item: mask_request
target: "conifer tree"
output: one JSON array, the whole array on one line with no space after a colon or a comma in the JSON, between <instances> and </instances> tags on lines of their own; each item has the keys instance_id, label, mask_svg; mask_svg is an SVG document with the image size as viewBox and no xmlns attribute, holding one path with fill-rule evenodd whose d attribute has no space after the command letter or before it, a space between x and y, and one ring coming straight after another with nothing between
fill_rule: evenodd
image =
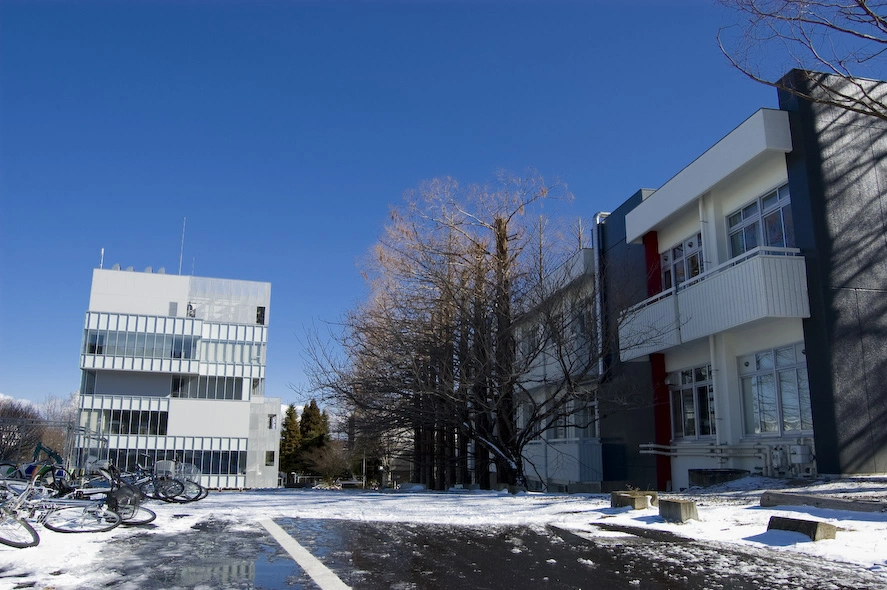
<instances>
[{"instance_id":1,"label":"conifer tree","mask_svg":"<svg viewBox=\"0 0 887 590\"><path fill-rule=\"evenodd\" d=\"M286 410L281 430L281 435L279 455L279 465L280 471L288 474L297 470L299 456L302 440L300 427L296 408L294 404L290 404Z\"/></svg>"},{"instance_id":2,"label":"conifer tree","mask_svg":"<svg viewBox=\"0 0 887 590\"><path fill-rule=\"evenodd\" d=\"M304 452L314 448L322 447L328 439L329 431L329 421L324 411L322 413L314 398L304 407L299 425L301 436L301 450Z\"/></svg>"}]
</instances>

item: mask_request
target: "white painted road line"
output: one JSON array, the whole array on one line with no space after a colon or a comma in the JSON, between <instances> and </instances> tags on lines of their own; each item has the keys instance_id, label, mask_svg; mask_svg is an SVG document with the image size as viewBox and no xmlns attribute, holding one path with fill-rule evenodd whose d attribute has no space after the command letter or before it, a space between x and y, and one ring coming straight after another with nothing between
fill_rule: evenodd
<instances>
[{"instance_id":1,"label":"white painted road line","mask_svg":"<svg viewBox=\"0 0 887 590\"><path fill-rule=\"evenodd\" d=\"M329 569L275 523L270 519L264 519L259 522L303 569L322 590L350 590L350 586L346 585Z\"/></svg>"}]
</instances>

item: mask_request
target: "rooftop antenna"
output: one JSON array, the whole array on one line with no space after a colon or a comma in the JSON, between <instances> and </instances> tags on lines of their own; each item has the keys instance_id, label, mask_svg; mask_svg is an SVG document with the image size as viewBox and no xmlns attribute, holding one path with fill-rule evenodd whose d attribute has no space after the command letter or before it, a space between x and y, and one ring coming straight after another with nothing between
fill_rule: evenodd
<instances>
[{"instance_id":1,"label":"rooftop antenna","mask_svg":"<svg viewBox=\"0 0 887 590\"><path fill-rule=\"evenodd\" d=\"M183 217L183 225L181 245L180 253L180 257L178 270L178 274L181 275L182 267L182 261L184 245L186 217Z\"/></svg>"},{"instance_id":2,"label":"rooftop antenna","mask_svg":"<svg viewBox=\"0 0 887 590\"><path fill-rule=\"evenodd\" d=\"M104 268L103 267L104 252L104 248L101 248L100 263L100 269Z\"/></svg>"}]
</instances>

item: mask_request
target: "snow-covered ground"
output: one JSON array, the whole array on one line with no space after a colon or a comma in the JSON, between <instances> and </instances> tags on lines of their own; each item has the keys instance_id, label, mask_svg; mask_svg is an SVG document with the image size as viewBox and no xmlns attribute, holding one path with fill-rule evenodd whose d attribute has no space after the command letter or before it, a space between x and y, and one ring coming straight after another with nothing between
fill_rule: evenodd
<instances>
[{"instance_id":1,"label":"snow-covered ground","mask_svg":"<svg viewBox=\"0 0 887 590\"><path fill-rule=\"evenodd\" d=\"M37 526L42 542L34 548L15 549L0 545L0 588L17 587L10 582L26 583L30 587L63 589L83 586L86 580L93 580L97 586L109 581L116 565L104 549L111 543L126 544L149 535L191 531L200 523L221 519L236 523L235 530L262 535L261 518L303 518L449 525L546 527L552 525L588 536L620 535L597 525L663 530L697 540L740 545L790 554L797 553L812 557L827 567L829 561L853 565L881 578L887 589L887 512L863 512L821 509L802 506L763 508L759 505L762 490L776 490L827 497L876 500L887 502L887 477L864 477L814 481L786 488L786 481L751 477L711 488L661 496L696 500L700 520L682 524L664 523L655 507L644 510L611 509L608 495L574 495L523 493L516 495L484 491L439 493L293 490L261 490L213 493L205 500L189 505L147 504L159 514L153 529L119 527L106 533L70 535L56 533ZM838 527L836 539L813 542L799 533L767 531L768 520L774 515L825 521Z\"/></svg>"}]
</instances>

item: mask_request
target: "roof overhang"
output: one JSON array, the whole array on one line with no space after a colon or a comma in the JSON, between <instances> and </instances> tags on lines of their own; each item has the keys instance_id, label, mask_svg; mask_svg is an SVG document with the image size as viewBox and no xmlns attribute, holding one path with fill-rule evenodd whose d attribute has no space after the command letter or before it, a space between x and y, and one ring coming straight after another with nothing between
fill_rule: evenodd
<instances>
[{"instance_id":1,"label":"roof overhang","mask_svg":"<svg viewBox=\"0 0 887 590\"><path fill-rule=\"evenodd\" d=\"M676 213L695 203L697 199L727 177L769 153L789 153L792 149L788 112L770 109L761 109L754 114L652 194L626 215L626 238L628 242L637 242L647 233Z\"/></svg>"}]
</instances>

